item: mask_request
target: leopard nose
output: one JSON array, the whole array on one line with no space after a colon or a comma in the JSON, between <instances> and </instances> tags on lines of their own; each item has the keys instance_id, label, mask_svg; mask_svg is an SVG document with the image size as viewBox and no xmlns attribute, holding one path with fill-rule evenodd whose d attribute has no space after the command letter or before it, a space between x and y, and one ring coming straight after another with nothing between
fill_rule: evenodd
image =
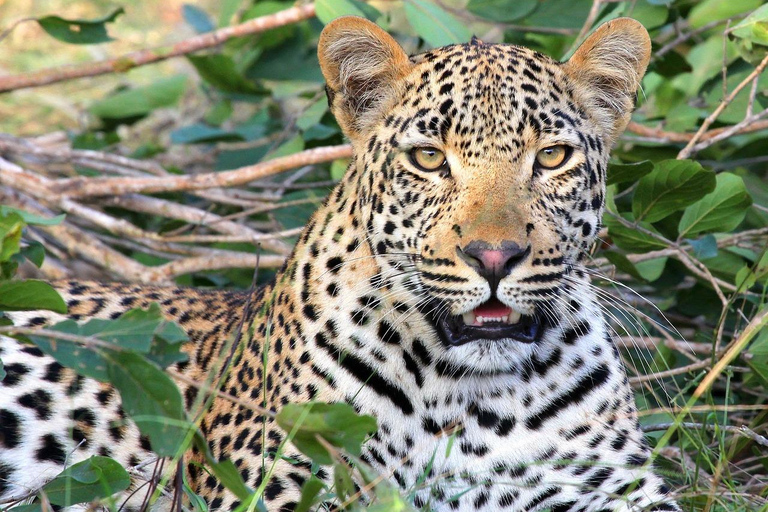
<instances>
[{"instance_id":1,"label":"leopard nose","mask_svg":"<svg viewBox=\"0 0 768 512\"><path fill-rule=\"evenodd\" d=\"M512 270L526 258L530 251L530 246L523 248L511 241L503 241L497 248L488 242L476 240L471 242L462 248L456 248L461 258L491 284L491 288L495 291L499 281L510 274Z\"/></svg>"}]
</instances>

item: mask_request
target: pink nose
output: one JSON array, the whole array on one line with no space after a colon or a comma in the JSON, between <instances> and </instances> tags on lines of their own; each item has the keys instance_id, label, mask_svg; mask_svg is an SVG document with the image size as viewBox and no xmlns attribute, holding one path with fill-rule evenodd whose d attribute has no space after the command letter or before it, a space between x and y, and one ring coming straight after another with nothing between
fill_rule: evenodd
<instances>
[{"instance_id":1,"label":"pink nose","mask_svg":"<svg viewBox=\"0 0 768 512\"><path fill-rule=\"evenodd\" d=\"M530 246L524 249L512 241L503 241L498 248L486 242L476 240L471 242L462 248L457 248L460 256L483 277L490 282L494 290L500 280L509 275L513 268L523 261L530 251Z\"/></svg>"}]
</instances>

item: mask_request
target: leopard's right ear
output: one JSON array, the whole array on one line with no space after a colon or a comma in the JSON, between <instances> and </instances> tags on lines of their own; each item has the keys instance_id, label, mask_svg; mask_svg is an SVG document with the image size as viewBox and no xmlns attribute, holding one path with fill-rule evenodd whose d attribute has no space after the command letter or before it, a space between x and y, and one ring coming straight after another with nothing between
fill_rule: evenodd
<instances>
[{"instance_id":1,"label":"leopard's right ear","mask_svg":"<svg viewBox=\"0 0 768 512\"><path fill-rule=\"evenodd\" d=\"M368 128L383 112L396 94L399 80L409 71L412 65L406 53L392 37L375 24L363 18L348 16L335 19L325 27L319 39L318 54L320 65L327 84L326 88L331 109L345 133L354 140Z\"/></svg>"}]
</instances>

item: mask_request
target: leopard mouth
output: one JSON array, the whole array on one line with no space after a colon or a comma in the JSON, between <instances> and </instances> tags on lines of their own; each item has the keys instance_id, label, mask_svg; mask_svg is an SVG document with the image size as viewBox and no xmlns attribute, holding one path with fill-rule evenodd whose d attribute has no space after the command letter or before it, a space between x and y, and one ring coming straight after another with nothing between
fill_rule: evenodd
<instances>
[{"instance_id":1,"label":"leopard mouth","mask_svg":"<svg viewBox=\"0 0 768 512\"><path fill-rule=\"evenodd\" d=\"M487 340L510 340L529 344L539 340L542 332L542 325L537 315L524 315L503 304L499 300L492 298L479 306L475 309L462 315L444 316L432 320L445 344L452 346L460 346L474 341Z\"/></svg>"}]
</instances>

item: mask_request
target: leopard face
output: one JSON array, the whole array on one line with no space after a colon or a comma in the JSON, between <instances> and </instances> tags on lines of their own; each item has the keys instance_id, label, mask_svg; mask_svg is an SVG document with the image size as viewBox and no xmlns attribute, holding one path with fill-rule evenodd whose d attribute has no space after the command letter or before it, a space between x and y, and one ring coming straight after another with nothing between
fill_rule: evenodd
<instances>
[{"instance_id":1,"label":"leopard face","mask_svg":"<svg viewBox=\"0 0 768 512\"><path fill-rule=\"evenodd\" d=\"M571 284L580 277L579 269L598 232L604 203L604 185L609 148L628 120L639 80L647 63L649 46L644 29L629 19L601 27L568 62L562 63L523 47L483 43L475 38L470 44L449 46L408 58L390 37L372 27L344 26L326 29L319 51L334 112L356 148L356 182L359 213L368 242L384 272L412 292L411 305L422 311L432 324L446 350L446 357L485 369L504 368L529 355L550 324L569 314L574 295Z\"/></svg>"}]
</instances>

